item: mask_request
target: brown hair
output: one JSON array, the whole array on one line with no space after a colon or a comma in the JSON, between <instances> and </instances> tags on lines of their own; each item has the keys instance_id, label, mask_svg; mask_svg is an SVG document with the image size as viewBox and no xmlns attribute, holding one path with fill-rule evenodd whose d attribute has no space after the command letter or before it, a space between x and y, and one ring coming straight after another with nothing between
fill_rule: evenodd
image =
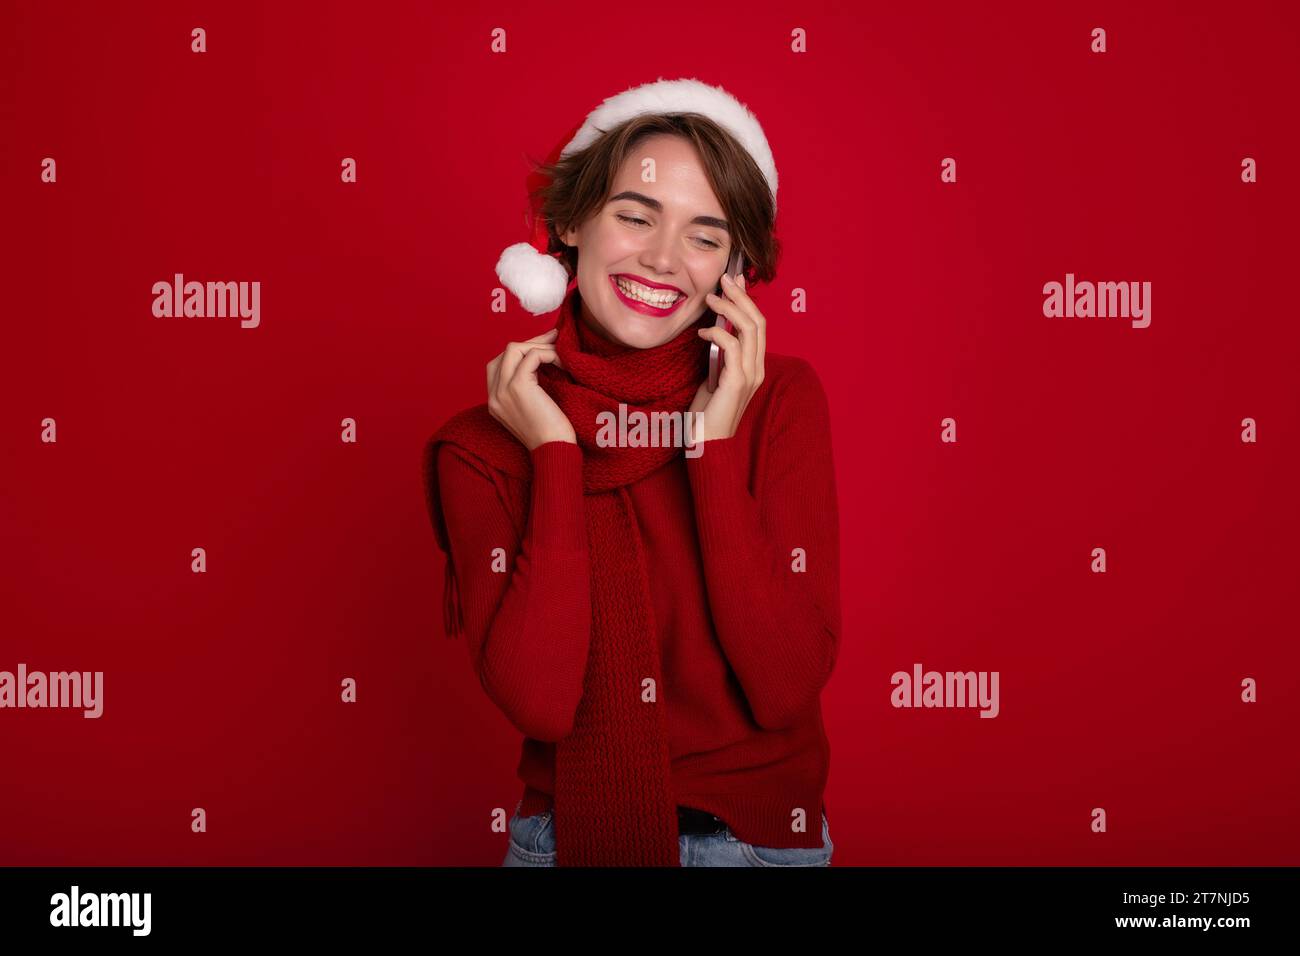
<instances>
[{"instance_id":1,"label":"brown hair","mask_svg":"<svg viewBox=\"0 0 1300 956\"><path fill-rule=\"evenodd\" d=\"M746 285L769 281L775 276L781 245L773 234L775 210L768 183L752 157L729 133L703 114L689 112L668 114L642 114L610 129L585 148L550 164L533 162L535 172L548 180L529 197L542 196L541 214L547 222L548 252L562 252L571 277L577 274L578 249L565 245L558 235L571 225L581 224L603 207L624 161L640 141L654 134L678 135L695 146L709 183L723 208L732 243L740 246L743 256Z\"/></svg>"}]
</instances>

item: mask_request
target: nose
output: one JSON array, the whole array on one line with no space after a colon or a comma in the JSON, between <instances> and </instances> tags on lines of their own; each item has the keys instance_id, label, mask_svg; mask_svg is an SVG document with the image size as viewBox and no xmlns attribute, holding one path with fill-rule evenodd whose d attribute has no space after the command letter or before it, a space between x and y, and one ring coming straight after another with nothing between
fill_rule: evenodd
<instances>
[{"instance_id":1,"label":"nose","mask_svg":"<svg viewBox=\"0 0 1300 956\"><path fill-rule=\"evenodd\" d=\"M641 265L648 270L663 275L676 273L680 267L680 253L675 239L669 230L656 230L656 235L648 239L639 259Z\"/></svg>"}]
</instances>

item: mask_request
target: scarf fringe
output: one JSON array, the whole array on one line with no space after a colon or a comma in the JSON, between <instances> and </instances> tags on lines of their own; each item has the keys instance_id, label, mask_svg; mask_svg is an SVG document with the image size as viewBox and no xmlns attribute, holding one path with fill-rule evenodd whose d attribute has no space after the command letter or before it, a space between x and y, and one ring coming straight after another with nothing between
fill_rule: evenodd
<instances>
[{"instance_id":1,"label":"scarf fringe","mask_svg":"<svg viewBox=\"0 0 1300 956\"><path fill-rule=\"evenodd\" d=\"M450 553L447 555L444 579L443 608L443 616L444 630L447 638L453 638L463 632L463 618L459 595L458 583Z\"/></svg>"}]
</instances>

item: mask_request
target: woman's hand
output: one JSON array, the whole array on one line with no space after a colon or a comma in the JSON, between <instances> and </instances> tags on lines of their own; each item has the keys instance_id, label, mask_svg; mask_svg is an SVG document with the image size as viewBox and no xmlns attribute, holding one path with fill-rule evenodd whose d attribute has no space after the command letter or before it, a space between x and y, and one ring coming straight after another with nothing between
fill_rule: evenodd
<instances>
[{"instance_id":1,"label":"woman's hand","mask_svg":"<svg viewBox=\"0 0 1300 956\"><path fill-rule=\"evenodd\" d=\"M695 428L694 441L732 437L735 433L745 409L764 378L765 330L766 320L745 290L743 274L736 282L724 274L722 281L726 298L710 293L706 299L714 312L724 315L736 329L737 337L719 326L701 329L698 334L711 342L716 342L726 355L716 391L709 393L707 380L701 384L690 406L689 412L702 412L701 416L691 415Z\"/></svg>"},{"instance_id":2,"label":"woman's hand","mask_svg":"<svg viewBox=\"0 0 1300 956\"><path fill-rule=\"evenodd\" d=\"M576 435L571 423L558 406L539 384L537 370L542 361L564 367L554 346L557 330L553 329L526 341L508 343L504 351L487 364L488 408L493 417L511 432L530 452L540 445L551 441L560 440L576 444Z\"/></svg>"}]
</instances>

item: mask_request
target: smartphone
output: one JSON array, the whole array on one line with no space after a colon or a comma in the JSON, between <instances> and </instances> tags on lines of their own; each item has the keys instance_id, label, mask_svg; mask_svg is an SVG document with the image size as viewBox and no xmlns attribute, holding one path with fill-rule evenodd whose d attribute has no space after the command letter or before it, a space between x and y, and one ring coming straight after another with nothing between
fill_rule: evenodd
<instances>
[{"instance_id":1,"label":"smartphone","mask_svg":"<svg viewBox=\"0 0 1300 956\"><path fill-rule=\"evenodd\" d=\"M719 347L716 343L710 343L708 387L709 392L716 391L723 363L723 356ZM739 245L733 249L726 272L733 280L737 279L744 267L744 261ZM734 329L724 315L718 313L714 327L722 327L726 332L733 333ZM725 297L720 284L716 294Z\"/></svg>"}]
</instances>

